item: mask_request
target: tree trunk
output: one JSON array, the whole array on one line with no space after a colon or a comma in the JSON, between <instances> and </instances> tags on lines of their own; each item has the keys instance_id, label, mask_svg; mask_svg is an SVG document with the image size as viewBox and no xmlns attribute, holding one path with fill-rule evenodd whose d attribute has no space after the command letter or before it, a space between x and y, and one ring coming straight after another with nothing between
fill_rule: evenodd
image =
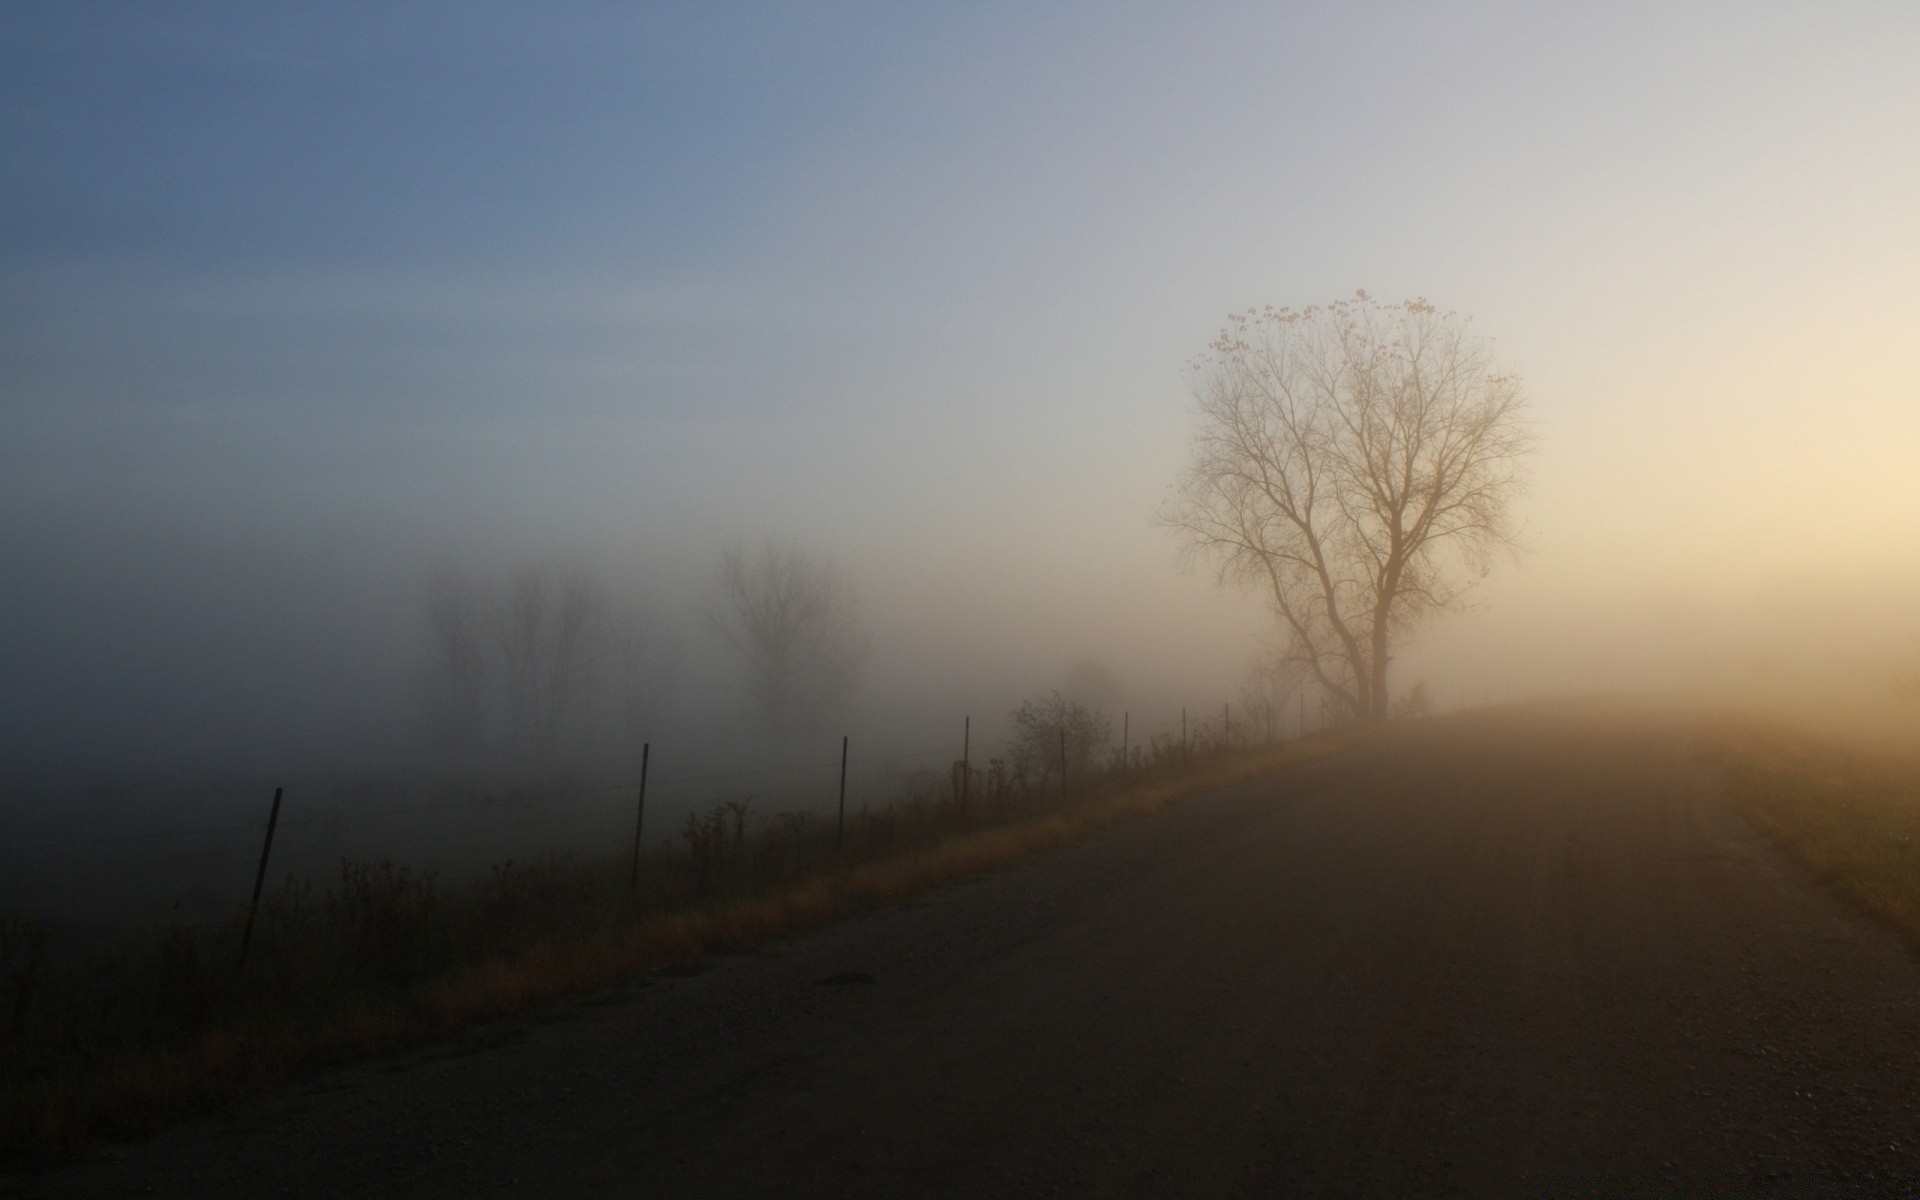
<instances>
[{"instance_id":1,"label":"tree trunk","mask_svg":"<svg viewBox=\"0 0 1920 1200\"><path fill-rule=\"evenodd\" d=\"M1388 667L1389 663L1387 622L1385 613L1375 615L1371 639L1370 684L1370 711L1367 715L1367 723L1375 725L1384 724L1389 715Z\"/></svg>"}]
</instances>

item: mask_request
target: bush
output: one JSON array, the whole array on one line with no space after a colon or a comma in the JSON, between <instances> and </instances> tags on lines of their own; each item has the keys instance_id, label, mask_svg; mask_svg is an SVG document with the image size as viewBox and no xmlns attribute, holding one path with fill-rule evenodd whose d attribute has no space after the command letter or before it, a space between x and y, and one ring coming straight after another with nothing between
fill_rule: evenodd
<instances>
[{"instance_id":1,"label":"bush","mask_svg":"<svg viewBox=\"0 0 1920 1200\"><path fill-rule=\"evenodd\" d=\"M1046 700L1025 702L1013 714L1015 733L1009 744L1009 754L1020 775L1037 774L1042 788L1063 765L1070 774L1085 778L1111 742L1111 720L1101 710L1090 708L1055 691Z\"/></svg>"}]
</instances>

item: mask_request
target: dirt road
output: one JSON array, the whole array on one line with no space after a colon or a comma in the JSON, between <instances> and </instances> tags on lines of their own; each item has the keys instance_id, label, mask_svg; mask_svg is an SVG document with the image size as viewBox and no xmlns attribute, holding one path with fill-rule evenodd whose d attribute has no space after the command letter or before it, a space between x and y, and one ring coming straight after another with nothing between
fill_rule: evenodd
<instances>
[{"instance_id":1,"label":"dirt road","mask_svg":"<svg viewBox=\"0 0 1920 1200\"><path fill-rule=\"evenodd\" d=\"M1566 709L1454 719L1379 748L1193 803L1041 861L813 936L587 1004L498 1044L441 1050L314 1083L38 1182L33 1195L596 1196L1458 1195L1725 1192L1907 1194L1920 1185L1920 969L1901 942L1832 898L1725 809L1682 738L1645 719Z\"/></svg>"}]
</instances>

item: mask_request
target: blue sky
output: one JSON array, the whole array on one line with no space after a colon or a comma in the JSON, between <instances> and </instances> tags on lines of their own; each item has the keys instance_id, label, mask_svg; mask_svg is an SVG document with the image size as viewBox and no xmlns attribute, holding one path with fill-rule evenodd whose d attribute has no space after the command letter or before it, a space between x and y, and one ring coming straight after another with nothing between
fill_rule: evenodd
<instances>
[{"instance_id":1,"label":"blue sky","mask_svg":"<svg viewBox=\"0 0 1920 1200\"><path fill-rule=\"evenodd\" d=\"M0 24L0 547L19 568L0 687L13 709L83 709L112 664L151 659L154 694L177 694L207 644L311 672L313 655L278 649L291 610L345 645L375 611L401 604L422 555L560 543L647 548L680 579L695 579L724 541L777 530L828 548L862 569L896 645L1045 647L1067 657L1135 645L1137 674L1233 662L1248 614L1177 571L1151 513L1185 450L1181 365L1239 307L1419 293L1472 313L1531 387L1546 437L1532 520L1542 551L1503 603L1547 630L1568 595L1724 594L1769 578L1780 541L1821 537L1817 571L1866 570L1880 540L1920 534L1897 463L1874 448L1917 435L1914 329L1919 328L1920 8L1867 4L1077 5L7 5ZM1879 510L1878 537L1830 538L1832 505Z\"/></svg>"}]
</instances>

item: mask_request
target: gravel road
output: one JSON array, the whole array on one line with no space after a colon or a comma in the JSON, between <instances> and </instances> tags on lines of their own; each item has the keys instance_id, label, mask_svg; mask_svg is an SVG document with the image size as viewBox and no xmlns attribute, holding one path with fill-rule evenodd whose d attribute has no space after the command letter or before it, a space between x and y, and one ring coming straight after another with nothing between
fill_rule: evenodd
<instances>
[{"instance_id":1,"label":"gravel road","mask_svg":"<svg viewBox=\"0 0 1920 1200\"><path fill-rule=\"evenodd\" d=\"M1920 969L1905 944L1830 896L1729 812L1680 734L1617 710L1572 707L1456 718L1115 829L1074 849L815 934L375 1067L336 1073L28 1184L30 1196L841 1196L1911 1194L1920 1190Z\"/></svg>"}]
</instances>

